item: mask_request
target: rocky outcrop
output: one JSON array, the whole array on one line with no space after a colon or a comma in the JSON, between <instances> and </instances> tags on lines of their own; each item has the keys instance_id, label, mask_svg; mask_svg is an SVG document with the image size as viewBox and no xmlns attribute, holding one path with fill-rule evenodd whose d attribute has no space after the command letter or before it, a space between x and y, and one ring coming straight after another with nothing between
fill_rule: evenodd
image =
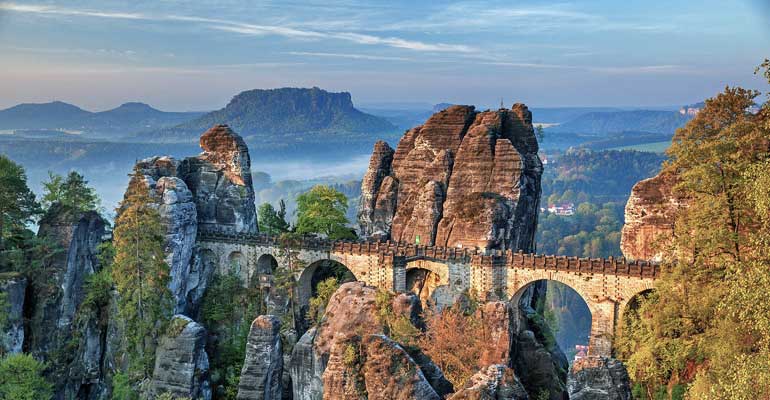
<instances>
[{"instance_id":1,"label":"rocky outcrop","mask_svg":"<svg viewBox=\"0 0 770 400\"><path fill-rule=\"evenodd\" d=\"M491 365L472 376L466 386L448 398L451 400L526 400L530 398L524 388L515 375L513 370L503 365Z\"/></svg>"},{"instance_id":2,"label":"rocky outcrop","mask_svg":"<svg viewBox=\"0 0 770 400\"><path fill-rule=\"evenodd\" d=\"M585 357L574 362L570 369L567 383L570 399L575 400L631 400L630 380L624 365L616 359L599 357Z\"/></svg>"},{"instance_id":3,"label":"rocky outcrop","mask_svg":"<svg viewBox=\"0 0 770 400\"><path fill-rule=\"evenodd\" d=\"M402 347L384 335L370 335L364 339L362 344L365 352L365 360L362 373L369 399L415 399L436 400L440 399L423 374L420 368Z\"/></svg>"},{"instance_id":4,"label":"rocky outcrop","mask_svg":"<svg viewBox=\"0 0 770 400\"><path fill-rule=\"evenodd\" d=\"M200 143L203 153L196 157L187 158L182 162L181 169L182 178L192 192L198 215L198 225L200 230L224 231L230 233L257 233L258 229L256 216L255 199L252 182L250 160L248 149L242 138L225 125L215 125L201 136Z\"/></svg>"},{"instance_id":5,"label":"rocky outcrop","mask_svg":"<svg viewBox=\"0 0 770 400\"><path fill-rule=\"evenodd\" d=\"M280 322L276 316L264 315L253 320L247 341L245 358L239 382L237 399L242 400L280 400L282 396L283 357L280 330Z\"/></svg>"},{"instance_id":6,"label":"rocky outcrop","mask_svg":"<svg viewBox=\"0 0 770 400\"><path fill-rule=\"evenodd\" d=\"M523 104L516 104L509 110L477 112L472 106L452 106L435 114L423 125L407 131L400 141L391 160L388 146L380 143L376 145L363 183L359 215L360 232L371 238L388 239L401 242L453 247L457 246L522 250L532 250L538 210L542 165L537 154L538 148L529 110Z\"/></svg>"},{"instance_id":7,"label":"rocky outcrop","mask_svg":"<svg viewBox=\"0 0 770 400\"><path fill-rule=\"evenodd\" d=\"M47 281L39 281L31 286L33 311L30 323L30 349L33 354L43 357L60 348L69 337L76 312L85 295L84 285L86 278L100 269L97 247L104 241L106 222L97 212L78 213L54 203L40 223L37 236L51 244L51 266Z\"/></svg>"},{"instance_id":8,"label":"rocky outcrop","mask_svg":"<svg viewBox=\"0 0 770 400\"><path fill-rule=\"evenodd\" d=\"M19 273L0 273L0 308L0 312L4 317L0 322L0 353L5 354L13 354L22 352L24 340L24 317L23 312L27 280Z\"/></svg>"},{"instance_id":9,"label":"rocky outcrop","mask_svg":"<svg viewBox=\"0 0 770 400\"><path fill-rule=\"evenodd\" d=\"M675 194L673 188L678 182L676 175L664 171L655 177L638 182L633 188L625 209L625 222L622 230L621 243L621 250L626 258L637 260L647 260L660 261L665 251L666 245L673 239L674 223L677 212L686 204L686 199Z\"/></svg>"},{"instance_id":10,"label":"rocky outcrop","mask_svg":"<svg viewBox=\"0 0 770 400\"><path fill-rule=\"evenodd\" d=\"M252 233L258 232L248 149L242 138L225 125L216 125L202 135L200 141L203 152L198 156L178 160L167 156L147 158L138 162L135 168L143 177L144 183L149 187L158 207L166 232L165 248L166 260L170 268L170 279L169 287L175 299L175 312L193 317L197 316L202 298L214 273L215 266L203 259L195 245L196 236L199 232Z\"/></svg>"},{"instance_id":11,"label":"rocky outcrop","mask_svg":"<svg viewBox=\"0 0 770 400\"><path fill-rule=\"evenodd\" d=\"M168 393L175 397L211 400L211 390L208 379L209 365L208 357L205 351L206 331L203 326L182 315L176 315L171 320L167 333L160 340L156 351L155 364L152 380L153 391L157 394Z\"/></svg>"},{"instance_id":12,"label":"rocky outcrop","mask_svg":"<svg viewBox=\"0 0 770 400\"><path fill-rule=\"evenodd\" d=\"M361 196L358 214L358 219L362 230L361 235L373 238L386 238L391 224L395 206L395 194L392 188L394 182L391 173L391 167L394 151L385 141L376 141L368 169L362 180L361 189ZM384 190L380 190L384 179L388 179L391 181ZM378 205L379 191L383 193L382 200Z\"/></svg>"}]
</instances>

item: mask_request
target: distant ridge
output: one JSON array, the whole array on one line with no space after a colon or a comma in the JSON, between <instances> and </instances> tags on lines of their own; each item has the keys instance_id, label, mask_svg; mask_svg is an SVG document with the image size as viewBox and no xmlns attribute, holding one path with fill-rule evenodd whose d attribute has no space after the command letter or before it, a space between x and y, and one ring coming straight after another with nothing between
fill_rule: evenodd
<instances>
[{"instance_id":1,"label":"distant ridge","mask_svg":"<svg viewBox=\"0 0 770 400\"><path fill-rule=\"evenodd\" d=\"M90 112L74 105L59 101L55 101L47 103L29 103L21 104L0 111L0 129L19 129L50 130L63 129L81 131L94 137L115 137L127 135L138 131L167 126L172 126L196 117L202 114L197 112L166 112L158 110L146 104L137 102L126 103L116 108L100 112Z\"/></svg>"},{"instance_id":2,"label":"distant ridge","mask_svg":"<svg viewBox=\"0 0 770 400\"><path fill-rule=\"evenodd\" d=\"M385 119L362 112L354 107L349 92L333 93L314 87L304 88L256 89L242 92L237 95L222 109L208 113L198 118L171 128L144 132L135 136L137 139L167 142L187 142L197 140L200 134L216 124L227 124L246 139L272 140L274 136L281 136L283 141L293 136L299 136L304 140L314 136L334 137L365 136L394 132L398 129Z\"/></svg>"},{"instance_id":3,"label":"distant ridge","mask_svg":"<svg viewBox=\"0 0 770 400\"><path fill-rule=\"evenodd\" d=\"M642 132L662 134L673 134L677 128L683 127L691 117L672 111L632 110L632 111L591 112L578 116L557 126L546 128L547 132L562 132L592 134L606 134L626 132Z\"/></svg>"}]
</instances>

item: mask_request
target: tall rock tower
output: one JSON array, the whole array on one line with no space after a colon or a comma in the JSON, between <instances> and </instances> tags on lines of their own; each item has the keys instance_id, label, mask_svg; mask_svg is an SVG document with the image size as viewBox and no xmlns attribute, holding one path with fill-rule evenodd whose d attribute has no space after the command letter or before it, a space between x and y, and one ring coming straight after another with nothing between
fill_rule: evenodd
<instances>
[{"instance_id":1,"label":"tall rock tower","mask_svg":"<svg viewBox=\"0 0 770 400\"><path fill-rule=\"evenodd\" d=\"M538 146L533 127L531 113L524 104L516 104L510 109L478 112L471 106L452 106L431 116L425 124L411 129L401 139L395 151L382 141L376 144L363 183L358 219L362 235L370 238L449 247L471 247L533 251L541 187L542 164L537 154Z\"/></svg>"}]
</instances>

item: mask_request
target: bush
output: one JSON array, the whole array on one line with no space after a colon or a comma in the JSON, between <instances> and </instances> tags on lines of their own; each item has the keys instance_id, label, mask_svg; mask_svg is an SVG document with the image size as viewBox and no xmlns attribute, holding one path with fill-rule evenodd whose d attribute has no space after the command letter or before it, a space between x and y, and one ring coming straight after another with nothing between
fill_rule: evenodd
<instances>
[{"instance_id":1,"label":"bush","mask_svg":"<svg viewBox=\"0 0 770 400\"><path fill-rule=\"evenodd\" d=\"M7 356L0 361L0 399L5 400L42 400L49 399L53 396L52 385L44 379L42 375L47 365L36 360L30 355L21 353Z\"/></svg>"}]
</instances>

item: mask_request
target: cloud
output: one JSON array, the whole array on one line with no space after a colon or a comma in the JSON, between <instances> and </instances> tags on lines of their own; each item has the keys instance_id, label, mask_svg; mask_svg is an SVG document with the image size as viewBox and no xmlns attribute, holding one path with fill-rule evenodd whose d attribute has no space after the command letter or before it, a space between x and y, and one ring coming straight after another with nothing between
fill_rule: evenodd
<instances>
[{"instance_id":1,"label":"cloud","mask_svg":"<svg viewBox=\"0 0 770 400\"><path fill-rule=\"evenodd\" d=\"M394 61L409 61L413 59L402 57L382 56L363 54L335 53L315 52L302 52L292 51L284 53L286 54L298 56L324 57L335 58L345 58L354 59L371 60Z\"/></svg>"},{"instance_id":2,"label":"cloud","mask_svg":"<svg viewBox=\"0 0 770 400\"><path fill-rule=\"evenodd\" d=\"M138 13L107 12L36 5L21 5L14 3L0 3L0 10L34 14L93 17L99 18L156 21L199 22L210 29L253 36L275 35L295 39L333 39L351 42L364 45L380 45L395 48L426 52L460 52L467 53L476 51L469 46L456 44L431 43L394 37L383 37L353 32L335 31L321 31L306 29L293 28L286 26L252 24L221 19L192 16L176 15L154 15Z\"/></svg>"},{"instance_id":3,"label":"cloud","mask_svg":"<svg viewBox=\"0 0 770 400\"><path fill-rule=\"evenodd\" d=\"M556 64L532 63L501 61L495 61L491 62L482 62L479 64L487 65L509 67L519 68L548 69L581 70L585 71L596 72L611 74L644 74L667 73L687 73L691 72L690 68L679 65L655 65L633 66L601 66L579 65Z\"/></svg>"}]
</instances>

